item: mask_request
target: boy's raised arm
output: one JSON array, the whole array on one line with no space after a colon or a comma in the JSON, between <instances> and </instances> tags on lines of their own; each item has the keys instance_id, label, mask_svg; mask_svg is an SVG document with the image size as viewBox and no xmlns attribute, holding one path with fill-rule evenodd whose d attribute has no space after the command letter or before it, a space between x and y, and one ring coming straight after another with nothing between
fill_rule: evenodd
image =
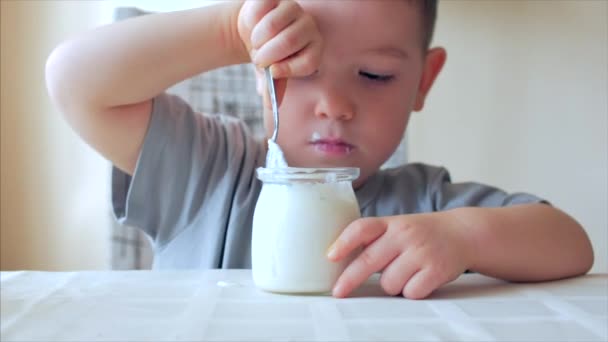
<instances>
[{"instance_id":1,"label":"boy's raised arm","mask_svg":"<svg viewBox=\"0 0 608 342\"><path fill-rule=\"evenodd\" d=\"M76 132L89 144L118 167L132 175L144 138L150 117L152 98L178 82L200 73L223 66L248 62L250 57L237 32L237 21L241 2L229 2L224 4L177 12L153 14L98 28L67 41L56 48L48 58L46 69L47 88L52 99Z\"/></svg>"}]
</instances>

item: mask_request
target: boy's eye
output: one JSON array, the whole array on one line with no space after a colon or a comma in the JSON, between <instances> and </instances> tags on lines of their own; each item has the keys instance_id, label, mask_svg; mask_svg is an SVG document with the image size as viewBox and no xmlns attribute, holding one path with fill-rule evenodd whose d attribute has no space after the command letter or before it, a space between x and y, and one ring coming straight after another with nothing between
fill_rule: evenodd
<instances>
[{"instance_id":1,"label":"boy's eye","mask_svg":"<svg viewBox=\"0 0 608 342\"><path fill-rule=\"evenodd\" d=\"M386 82L392 80L394 76L393 75L389 75L377 74L364 71L359 71L359 75L364 77L370 80L375 81L382 82Z\"/></svg>"}]
</instances>

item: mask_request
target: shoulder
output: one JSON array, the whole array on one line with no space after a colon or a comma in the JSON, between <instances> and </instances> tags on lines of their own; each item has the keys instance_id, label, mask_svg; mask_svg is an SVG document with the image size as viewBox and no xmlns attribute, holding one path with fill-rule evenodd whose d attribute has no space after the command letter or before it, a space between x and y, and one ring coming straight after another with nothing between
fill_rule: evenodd
<instances>
[{"instance_id":1,"label":"shoulder","mask_svg":"<svg viewBox=\"0 0 608 342\"><path fill-rule=\"evenodd\" d=\"M397 167L385 169L380 171L385 183L396 185L403 184L412 184L417 186L426 185L437 182L450 181L449 173L445 167L432 165L421 163L409 163Z\"/></svg>"},{"instance_id":2,"label":"shoulder","mask_svg":"<svg viewBox=\"0 0 608 342\"><path fill-rule=\"evenodd\" d=\"M437 188L441 188L441 184L450 183L451 179L448 171L445 167L420 163L410 163L393 168L385 169L380 171L383 185L383 192L395 193L402 196L407 193L411 196L415 196L418 200L427 199L432 197Z\"/></svg>"},{"instance_id":3,"label":"shoulder","mask_svg":"<svg viewBox=\"0 0 608 342\"><path fill-rule=\"evenodd\" d=\"M205 140L212 140L218 143L229 142L233 144L252 142L260 140L254 137L247 125L242 119L232 116L219 113L202 113L194 110L192 106L179 96L167 93L163 93L154 98L150 131L159 135L170 136L174 136L174 139L196 140L200 139Z\"/></svg>"},{"instance_id":4,"label":"shoulder","mask_svg":"<svg viewBox=\"0 0 608 342\"><path fill-rule=\"evenodd\" d=\"M433 184L450 180L446 168L420 163L411 163L392 168L382 169L369 179L367 183L358 192L359 203L367 216L382 216L430 211L433 207L430 200Z\"/></svg>"}]
</instances>

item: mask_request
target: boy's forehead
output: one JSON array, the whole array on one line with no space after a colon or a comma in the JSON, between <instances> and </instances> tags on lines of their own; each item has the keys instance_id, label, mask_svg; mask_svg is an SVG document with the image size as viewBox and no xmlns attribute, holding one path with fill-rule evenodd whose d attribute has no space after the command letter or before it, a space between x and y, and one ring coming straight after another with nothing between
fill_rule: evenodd
<instances>
[{"instance_id":1,"label":"boy's forehead","mask_svg":"<svg viewBox=\"0 0 608 342\"><path fill-rule=\"evenodd\" d=\"M349 43L370 43L408 45L415 46L420 43L421 20L419 10L407 0L299 0L299 4L315 18L324 37L330 39L326 43L332 44L331 38L340 39L343 44L345 39Z\"/></svg>"}]
</instances>

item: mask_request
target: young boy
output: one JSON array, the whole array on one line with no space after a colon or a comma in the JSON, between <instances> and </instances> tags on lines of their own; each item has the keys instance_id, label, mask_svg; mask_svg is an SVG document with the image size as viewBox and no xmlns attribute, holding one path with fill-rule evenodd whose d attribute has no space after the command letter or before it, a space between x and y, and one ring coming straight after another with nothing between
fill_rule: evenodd
<instances>
[{"instance_id":1,"label":"young boy","mask_svg":"<svg viewBox=\"0 0 608 342\"><path fill-rule=\"evenodd\" d=\"M270 0L264 1L232 2L186 11L150 15L99 28L62 44L50 56L46 67L50 96L82 138L113 163L113 203L119 221L143 229L154 243L154 268L250 268L251 218L261 186L254 170L265 163L266 145L254 139L241 122L227 117L195 114L181 99L163 93L170 85L203 72L226 65L253 62L259 67L271 66L281 98L279 143L290 166L360 168L361 175L354 185L364 219L353 221L328 251L329 260L340 260L362 245L363 250L344 271L333 290L334 296L345 297L373 273L381 271L381 285L388 294L420 299L468 270L511 281L541 281L585 274L593 263L592 247L582 227L571 217L535 196L521 193L509 194L489 186L473 183L452 184L446 169L416 163L380 172L379 168L397 147L407 125L410 113L422 109L427 95L447 56L442 48L429 49L435 19L436 1L286 1ZM265 128L271 135L273 122L265 95ZM261 78L258 89L266 89Z\"/></svg>"}]
</instances>

